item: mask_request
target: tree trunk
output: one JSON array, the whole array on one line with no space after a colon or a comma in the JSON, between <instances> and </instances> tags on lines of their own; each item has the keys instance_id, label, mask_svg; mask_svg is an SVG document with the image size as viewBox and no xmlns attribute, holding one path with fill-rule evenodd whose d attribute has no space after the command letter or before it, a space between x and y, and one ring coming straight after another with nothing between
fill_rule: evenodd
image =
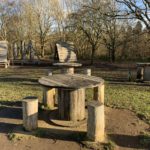
<instances>
[{"instance_id":1,"label":"tree trunk","mask_svg":"<svg viewBox=\"0 0 150 150\"><path fill-rule=\"evenodd\" d=\"M91 65L93 65L94 61L94 59L96 47L95 45L92 45L92 49L91 60Z\"/></svg>"},{"instance_id":2,"label":"tree trunk","mask_svg":"<svg viewBox=\"0 0 150 150\"><path fill-rule=\"evenodd\" d=\"M115 48L113 48L115 47L111 48L110 52L111 50L111 56L110 59L111 57L110 61L112 62L115 62L116 59L115 54Z\"/></svg>"},{"instance_id":3,"label":"tree trunk","mask_svg":"<svg viewBox=\"0 0 150 150\"><path fill-rule=\"evenodd\" d=\"M43 43L41 46L41 56L44 57L45 55L45 51Z\"/></svg>"},{"instance_id":4,"label":"tree trunk","mask_svg":"<svg viewBox=\"0 0 150 150\"><path fill-rule=\"evenodd\" d=\"M45 47L44 37L41 37L40 39L41 51L41 56L44 57L45 56L45 52L44 45Z\"/></svg>"}]
</instances>

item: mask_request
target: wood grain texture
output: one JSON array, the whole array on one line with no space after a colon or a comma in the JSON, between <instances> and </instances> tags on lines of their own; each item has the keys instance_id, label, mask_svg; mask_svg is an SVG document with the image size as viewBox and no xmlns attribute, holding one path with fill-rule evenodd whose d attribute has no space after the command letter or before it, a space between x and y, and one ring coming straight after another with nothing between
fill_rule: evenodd
<instances>
[{"instance_id":1,"label":"wood grain texture","mask_svg":"<svg viewBox=\"0 0 150 150\"><path fill-rule=\"evenodd\" d=\"M23 116L23 126L25 130L30 131L31 131L37 128L38 126L38 99L35 97L29 97L31 98L26 98L22 100Z\"/></svg>"},{"instance_id":2,"label":"wood grain texture","mask_svg":"<svg viewBox=\"0 0 150 150\"><path fill-rule=\"evenodd\" d=\"M63 75L65 74L57 74L50 76L46 76L39 79L39 83L45 86L47 86L57 88L66 88L75 89L86 88L90 88L98 86L100 84L104 84L104 80L103 79L98 77L90 76L79 74L75 74L71 75L67 74Z\"/></svg>"},{"instance_id":3,"label":"wood grain texture","mask_svg":"<svg viewBox=\"0 0 150 150\"><path fill-rule=\"evenodd\" d=\"M105 85L103 84L101 84L96 87L94 87L94 91L93 98L94 100L99 101L99 102L104 104L104 93Z\"/></svg>"},{"instance_id":4,"label":"wood grain texture","mask_svg":"<svg viewBox=\"0 0 150 150\"><path fill-rule=\"evenodd\" d=\"M79 121L84 119L85 117L85 91L84 89L72 90L62 89L58 89L58 106L60 119L64 120Z\"/></svg>"},{"instance_id":5,"label":"wood grain texture","mask_svg":"<svg viewBox=\"0 0 150 150\"><path fill-rule=\"evenodd\" d=\"M60 42L56 44L57 49L57 53L59 61L60 62L73 62L77 61L77 57L74 49L74 46L71 44L63 42Z\"/></svg>"},{"instance_id":6,"label":"wood grain texture","mask_svg":"<svg viewBox=\"0 0 150 150\"><path fill-rule=\"evenodd\" d=\"M51 108L53 108L55 103L55 97L56 93L54 88L44 87L43 88L43 102L44 106Z\"/></svg>"},{"instance_id":7,"label":"wood grain texture","mask_svg":"<svg viewBox=\"0 0 150 150\"><path fill-rule=\"evenodd\" d=\"M137 63L136 65L139 67L150 66L150 62L145 63L147 62L143 63Z\"/></svg>"},{"instance_id":8,"label":"wood grain texture","mask_svg":"<svg viewBox=\"0 0 150 150\"><path fill-rule=\"evenodd\" d=\"M74 68L72 67L67 67L69 68L65 68L61 69L61 73L64 74L70 74L70 75L74 74Z\"/></svg>"},{"instance_id":9,"label":"wood grain texture","mask_svg":"<svg viewBox=\"0 0 150 150\"><path fill-rule=\"evenodd\" d=\"M87 130L87 136L89 140L96 142L103 142L105 138L105 134L104 132L105 128L105 124L104 109L104 105L99 103L98 101L94 101L88 104L88 115Z\"/></svg>"}]
</instances>

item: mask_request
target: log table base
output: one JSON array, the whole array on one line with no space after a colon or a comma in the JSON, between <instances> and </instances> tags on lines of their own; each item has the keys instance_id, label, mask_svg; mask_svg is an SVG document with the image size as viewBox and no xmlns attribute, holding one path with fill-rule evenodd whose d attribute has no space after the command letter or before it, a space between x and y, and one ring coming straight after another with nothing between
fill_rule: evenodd
<instances>
[{"instance_id":1,"label":"log table base","mask_svg":"<svg viewBox=\"0 0 150 150\"><path fill-rule=\"evenodd\" d=\"M86 125L87 123L87 111L85 114L85 119L84 119L80 121L65 120L60 120L59 111L58 109L54 109L56 110L50 111L49 116L49 121L54 125L64 127L74 128L75 126L75 128L81 126L82 125Z\"/></svg>"},{"instance_id":2,"label":"log table base","mask_svg":"<svg viewBox=\"0 0 150 150\"><path fill-rule=\"evenodd\" d=\"M39 83L46 87L45 94L45 103L46 105L49 100L50 104L52 102L51 106L52 105L54 104L54 101L52 97L51 98L52 94L51 93L49 97L49 94L53 88L57 89L58 103L59 116L61 120L72 121L77 122L85 119L85 89L88 88L94 88L94 100L101 102L103 105L104 101L104 81L102 78L80 74L56 74L54 75L46 76L39 79Z\"/></svg>"},{"instance_id":3,"label":"log table base","mask_svg":"<svg viewBox=\"0 0 150 150\"><path fill-rule=\"evenodd\" d=\"M65 68L61 69L61 73L64 74L74 74L74 67L67 67L69 68Z\"/></svg>"},{"instance_id":4,"label":"log table base","mask_svg":"<svg viewBox=\"0 0 150 150\"><path fill-rule=\"evenodd\" d=\"M100 84L99 86L95 87L94 86L94 90L93 99L100 102L100 103L104 104L104 88L105 88L104 84Z\"/></svg>"},{"instance_id":5,"label":"log table base","mask_svg":"<svg viewBox=\"0 0 150 150\"><path fill-rule=\"evenodd\" d=\"M55 103L55 97L56 95L55 88L53 88L43 87L43 102L44 106L51 108L53 108Z\"/></svg>"},{"instance_id":6,"label":"log table base","mask_svg":"<svg viewBox=\"0 0 150 150\"><path fill-rule=\"evenodd\" d=\"M73 90L67 89L69 90L65 89L58 89L58 107L60 119L75 121L80 121L84 119L85 117L85 90L84 88L82 89Z\"/></svg>"}]
</instances>

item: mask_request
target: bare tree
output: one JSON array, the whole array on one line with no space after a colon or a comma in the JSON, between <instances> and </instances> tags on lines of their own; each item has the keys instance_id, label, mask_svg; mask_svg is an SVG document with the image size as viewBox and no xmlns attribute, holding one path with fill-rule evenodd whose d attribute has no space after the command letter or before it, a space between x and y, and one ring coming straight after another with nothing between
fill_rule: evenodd
<instances>
[{"instance_id":1,"label":"bare tree","mask_svg":"<svg viewBox=\"0 0 150 150\"><path fill-rule=\"evenodd\" d=\"M73 33L83 33L80 35L83 35L87 41L91 46L91 64L93 64L95 53L98 47L99 43L100 40L102 36L103 28L102 18L104 17L101 13L101 6L100 8L101 2L98 0L95 0L91 1L87 1L80 4L79 10L71 15L71 28L75 27L74 30L75 32ZM80 31L82 32L79 32Z\"/></svg>"},{"instance_id":2,"label":"bare tree","mask_svg":"<svg viewBox=\"0 0 150 150\"><path fill-rule=\"evenodd\" d=\"M112 62L114 62L116 59L116 52L118 47L122 44L121 40L121 36L122 32L121 31L123 26L125 26L125 20L119 20L115 17L118 13L118 8L119 6L115 3L117 2L110 0L112 1L108 0L106 4L105 2L105 8L104 8L102 13L105 14L106 17L103 18L104 29L103 36L102 38L104 43L101 44L104 44L108 51L109 60Z\"/></svg>"},{"instance_id":3,"label":"bare tree","mask_svg":"<svg viewBox=\"0 0 150 150\"><path fill-rule=\"evenodd\" d=\"M117 2L125 5L127 9L126 10L125 16L126 14L126 16L131 15L138 19L144 23L148 30L150 30L150 1L148 0L116 0Z\"/></svg>"},{"instance_id":4,"label":"bare tree","mask_svg":"<svg viewBox=\"0 0 150 150\"><path fill-rule=\"evenodd\" d=\"M11 13L14 6L14 2L10 2L6 0L7 1L2 1L2 3L0 3L0 38L3 40L7 40L9 30L8 29L8 24L9 26L11 15L12 17Z\"/></svg>"}]
</instances>

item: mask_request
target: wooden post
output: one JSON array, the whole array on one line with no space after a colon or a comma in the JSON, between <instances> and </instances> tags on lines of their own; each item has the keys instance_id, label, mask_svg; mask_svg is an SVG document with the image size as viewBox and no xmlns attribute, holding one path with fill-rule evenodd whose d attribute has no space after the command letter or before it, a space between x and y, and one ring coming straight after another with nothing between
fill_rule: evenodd
<instances>
[{"instance_id":1,"label":"wooden post","mask_svg":"<svg viewBox=\"0 0 150 150\"><path fill-rule=\"evenodd\" d=\"M93 98L94 100L98 100L99 102L104 104L104 84L102 84L98 85L100 86L94 87L94 93Z\"/></svg>"},{"instance_id":2,"label":"wooden post","mask_svg":"<svg viewBox=\"0 0 150 150\"><path fill-rule=\"evenodd\" d=\"M43 102L44 106L51 108L55 107L54 106L55 98L55 88L43 87Z\"/></svg>"},{"instance_id":3,"label":"wooden post","mask_svg":"<svg viewBox=\"0 0 150 150\"><path fill-rule=\"evenodd\" d=\"M7 63L5 63L5 67L7 70L8 66Z\"/></svg>"},{"instance_id":4,"label":"wooden post","mask_svg":"<svg viewBox=\"0 0 150 150\"><path fill-rule=\"evenodd\" d=\"M91 102L88 106L88 114L87 129L87 135L88 139L93 141L96 142L103 142L105 138L105 132L104 134L105 124L104 109L104 105L97 101L95 101Z\"/></svg>"},{"instance_id":5,"label":"wooden post","mask_svg":"<svg viewBox=\"0 0 150 150\"><path fill-rule=\"evenodd\" d=\"M59 113L60 119L62 119L74 121L79 121L84 119L85 117L85 89L70 90L64 89L59 89L58 92L58 103Z\"/></svg>"},{"instance_id":6,"label":"wooden post","mask_svg":"<svg viewBox=\"0 0 150 150\"><path fill-rule=\"evenodd\" d=\"M85 117L85 89L76 89L78 90L71 91L70 94L70 120L75 121L80 121L84 119Z\"/></svg>"},{"instance_id":7,"label":"wooden post","mask_svg":"<svg viewBox=\"0 0 150 150\"><path fill-rule=\"evenodd\" d=\"M91 69L85 69L84 72L85 75L90 76L91 76Z\"/></svg>"},{"instance_id":8,"label":"wooden post","mask_svg":"<svg viewBox=\"0 0 150 150\"><path fill-rule=\"evenodd\" d=\"M38 126L38 98L36 97L28 97L24 99L23 99L22 103L23 111L23 127L26 129L24 130L31 131L37 128Z\"/></svg>"},{"instance_id":9,"label":"wooden post","mask_svg":"<svg viewBox=\"0 0 150 150\"><path fill-rule=\"evenodd\" d=\"M52 71L50 69L48 72L48 76L52 75Z\"/></svg>"},{"instance_id":10,"label":"wooden post","mask_svg":"<svg viewBox=\"0 0 150 150\"><path fill-rule=\"evenodd\" d=\"M66 74L74 74L74 67L70 67L68 68L63 68L61 71L61 73Z\"/></svg>"}]
</instances>

